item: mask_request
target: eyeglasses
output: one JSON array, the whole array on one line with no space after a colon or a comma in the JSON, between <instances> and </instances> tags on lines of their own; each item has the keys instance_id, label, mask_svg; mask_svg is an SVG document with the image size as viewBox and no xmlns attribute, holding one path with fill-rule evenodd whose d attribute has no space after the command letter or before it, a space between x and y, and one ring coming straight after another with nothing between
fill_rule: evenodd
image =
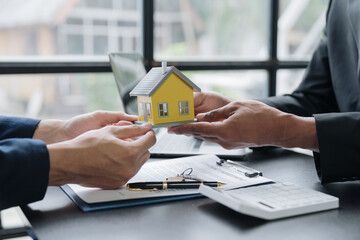
<instances>
[{"instance_id":1,"label":"eyeglasses","mask_svg":"<svg viewBox=\"0 0 360 240\"><path fill-rule=\"evenodd\" d=\"M170 177L165 179L168 181L184 181L189 180L204 181L201 179L197 178L197 176L196 175L192 175L193 169L194 168L186 168L182 173L178 174L174 177Z\"/></svg>"}]
</instances>

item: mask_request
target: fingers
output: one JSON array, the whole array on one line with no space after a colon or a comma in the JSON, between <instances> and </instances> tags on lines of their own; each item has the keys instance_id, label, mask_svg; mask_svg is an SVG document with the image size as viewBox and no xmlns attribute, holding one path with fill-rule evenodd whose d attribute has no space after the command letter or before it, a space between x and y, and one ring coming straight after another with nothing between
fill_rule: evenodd
<instances>
[{"instance_id":1,"label":"fingers","mask_svg":"<svg viewBox=\"0 0 360 240\"><path fill-rule=\"evenodd\" d=\"M204 101L205 97L205 94L201 92L194 92L194 107L196 108L202 105Z\"/></svg>"},{"instance_id":2,"label":"fingers","mask_svg":"<svg viewBox=\"0 0 360 240\"><path fill-rule=\"evenodd\" d=\"M133 115L129 115L125 113L121 112L102 111L96 111L91 114L99 121L100 121L103 126L105 126L108 124L116 123L123 120L126 121L132 122L138 120L138 117Z\"/></svg>"},{"instance_id":3,"label":"fingers","mask_svg":"<svg viewBox=\"0 0 360 240\"><path fill-rule=\"evenodd\" d=\"M198 135L202 137L214 137L218 136L221 130L220 127L219 123L215 122L213 123L203 122L199 122L197 123L191 123L176 127L172 127L168 129L168 133L183 134Z\"/></svg>"},{"instance_id":4,"label":"fingers","mask_svg":"<svg viewBox=\"0 0 360 240\"><path fill-rule=\"evenodd\" d=\"M154 145L155 145L156 141L156 137L154 132L152 131L148 131L145 135L139 138L132 142L131 143L139 147L145 151L146 151Z\"/></svg>"},{"instance_id":5,"label":"fingers","mask_svg":"<svg viewBox=\"0 0 360 240\"><path fill-rule=\"evenodd\" d=\"M232 111L231 107L225 106L218 109L216 109L206 113L201 113L196 116L197 120L200 122L211 122L222 121L226 119L231 115Z\"/></svg>"},{"instance_id":6,"label":"fingers","mask_svg":"<svg viewBox=\"0 0 360 240\"><path fill-rule=\"evenodd\" d=\"M144 135L146 133L152 129L152 124L150 123L146 123L148 124L138 125L131 125L119 127L111 127L110 125L111 130L117 138L123 139L132 138Z\"/></svg>"},{"instance_id":7,"label":"fingers","mask_svg":"<svg viewBox=\"0 0 360 240\"><path fill-rule=\"evenodd\" d=\"M116 123L112 123L107 125L118 126L124 126L131 125L134 123L127 121L122 120Z\"/></svg>"}]
</instances>

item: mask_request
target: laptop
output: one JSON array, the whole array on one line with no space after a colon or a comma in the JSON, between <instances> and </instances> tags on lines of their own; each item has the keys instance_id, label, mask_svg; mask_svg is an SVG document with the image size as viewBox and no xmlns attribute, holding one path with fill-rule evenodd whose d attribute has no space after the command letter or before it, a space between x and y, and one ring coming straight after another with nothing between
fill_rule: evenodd
<instances>
[{"instance_id":1,"label":"laptop","mask_svg":"<svg viewBox=\"0 0 360 240\"><path fill-rule=\"evenodd\" d=\"M157 137L157 143L150 149L151 157L178 157L205 154L214 154L221 158L239 159L243 157L245 153L252 152L248 148L244 149L226 150L216 143L212 143L192 137L182 135L168 134L167 132L167 128L158 128L154 130ZM109 56L111 66L114 76L123 107L126 113L134 115L138 115L137 102L137 97L130 97L129 93L146 74L146 70L142 60L142 56L137 53L110 53Z\"/></svg>"}]
</instances>

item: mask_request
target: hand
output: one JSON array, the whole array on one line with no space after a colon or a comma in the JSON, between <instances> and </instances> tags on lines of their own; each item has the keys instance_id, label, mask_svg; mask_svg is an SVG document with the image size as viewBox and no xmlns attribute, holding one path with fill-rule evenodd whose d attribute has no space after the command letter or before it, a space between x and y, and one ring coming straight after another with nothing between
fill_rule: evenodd
<instances>
[{"instance_id":1,"label":"hand","mask_svg":"<svg viewBox=\"0 0 360 240\"><path fill-rule=\"evenodd\" d=\"M195 92L194 95L194 101L195 115L199 114L200 113L204 113L224 106L231 102L231 100L217 93L211 92Z\"/></svg>"},{"instance_id":2,"label":"hand","mask_svg":"<svg viewBox=\"0 0 360 240\"><path fill-rule=\"evenodd\" d=\"M70 119L66 121L58 120L42 120L34 134L33 138L40 139L49 144L69 140L74 138L88 131L98 129L108 125L129 125L133 121L139 120L137 116L131 116L124 113L118 112L100 111L96 111L91 113L77 116Z\"/></svg>"},{"instance_id":3,"label":"hand","mask_svg":"<svg viewBox=\"0 0 360 240\"><path fill-rule=\"evenodd\" d=\"M108 126L97 130L89 131L71 140L48 145L50 157L50 162L49 185L53 185L57 186L69 183L74 183L89 187L97 187L105 189L116 189L123 185L133 176L134 176L150 156L148 149L156 143L155 133L151 129L151 124L147 124L142 126L135 125L125 126Z\"/></svg>"},{"instance_id":4,"label":"hand","mask_svg":"<svg viewBox=\"0 0 360 240\"><path fill-rule=\"evenodd\" d=\"M170 133L191 135L208 141L217 143L227 149L250 147L263 146L300 147L319 151L316 134L315 120L312 118L303 118L282 112L265 104L255 101L236 101L228 104L220 108L196 116L198 123L192 123L181 126L169 128Z\"/></svg>"}]
</instances>

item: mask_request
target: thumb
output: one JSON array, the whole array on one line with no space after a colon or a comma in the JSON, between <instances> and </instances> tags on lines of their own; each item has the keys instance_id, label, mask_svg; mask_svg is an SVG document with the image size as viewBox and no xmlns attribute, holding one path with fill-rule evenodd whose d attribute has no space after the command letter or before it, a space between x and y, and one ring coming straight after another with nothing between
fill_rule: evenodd
<instances>
[{"instance_id":1,"label":"thumb","mask_svg":"<svg viewBox=\"0 0 360 240\"><path fill-rule=\"evenodd\" d=\"M200 122L205 122L203 121L210 122L222 121L226 119L231 115L229 109L225 106L220 108L219 108L206 113L201 113L196 116L196 119Z\"/></svg>"}]
</instances>

